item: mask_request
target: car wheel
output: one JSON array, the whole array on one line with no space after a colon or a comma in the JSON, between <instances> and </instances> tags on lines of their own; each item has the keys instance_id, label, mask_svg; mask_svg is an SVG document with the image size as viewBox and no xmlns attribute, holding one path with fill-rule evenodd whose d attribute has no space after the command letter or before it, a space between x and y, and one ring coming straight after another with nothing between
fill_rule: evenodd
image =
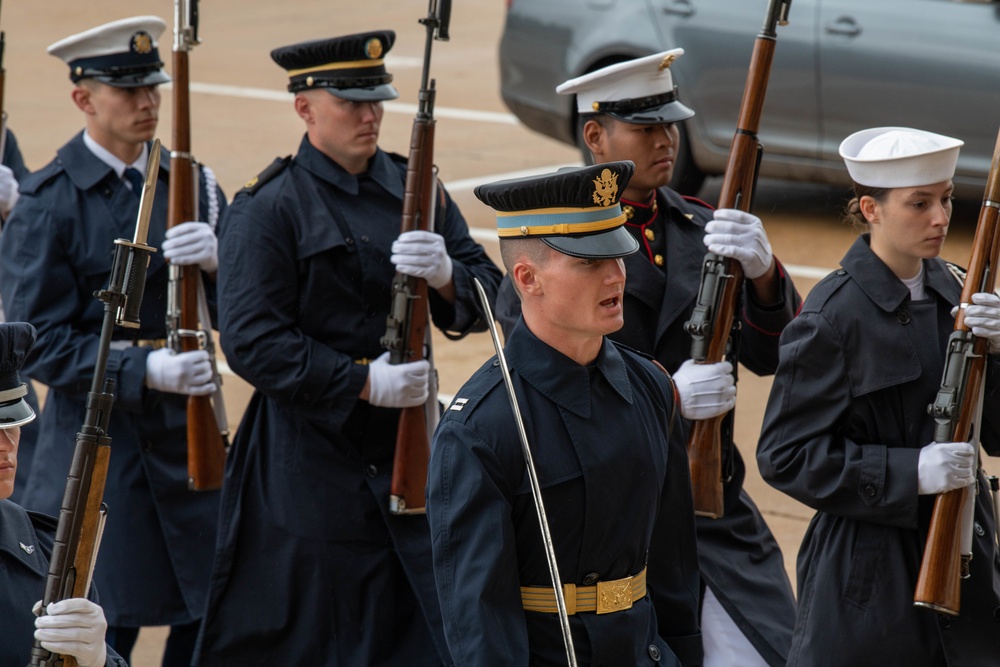
<instances>
[{"instance_id":1,"label":"car wheel","mask_svg":"<svg viewBox=\"0 0 1000 667\"><path fill-rule=\"evenodd\" d=\"M706 176L694 163L688 139L686 126L682 122L679 126L680 139L672 177L669 187L682 195L696 196L704 183Z\"/></svg>"}]
</instances>

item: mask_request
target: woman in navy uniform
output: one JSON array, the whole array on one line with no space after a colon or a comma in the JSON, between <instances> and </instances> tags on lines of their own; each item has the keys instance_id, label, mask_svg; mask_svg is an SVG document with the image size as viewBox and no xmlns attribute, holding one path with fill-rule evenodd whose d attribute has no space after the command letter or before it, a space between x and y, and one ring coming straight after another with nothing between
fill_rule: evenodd
<instances>
[{"instance_id":1,"label":"woman in navy uniform","mask_svg":"<svg viewBox=\"0 0 1000 667\"><path fill-rule=\"evenodd\" d=\"M28 386L19 379L19 371L35 340L36 331L28 323L0 323L0 592L0 665L28 665L35 640L39 640L43 648L65 656L74 656L81 667L127 667L127 663L105 644L106 622L102 608L91 600L76 598L49 604L45 616L38 616L33 610L44 594L57 522L49 516L26 511L9 499L13 490L17 471L21 428L35 419L35 413L25 401Z\"/></svg>"},{"instance_id":2,"label":"woman in navy uniform","mask_svg":"<svg viewBox=\"0 0 1000 667\"><path fill-rule=\"evenodd\" d=\"M93 294L106 286L111 270L114 239L134 237L143 174L148 158L161 161L147 243L162 250L151 255L138 330L116 329L107 371L114 382L115 402L108 431L114 441L105 496L110 514L94 574L110 625L109 643L127 659L141 626L173 625L163 665L189 665L206 594L216 530L219 493L187 490L186 411L187 395L213 392L207 351L176 354L164 347L168 274L167 260L214 271L217 260L214 230L205 222L185 222L166 233L169 152L149 156L149 142L155 134L160 97L156 85L166 82L155 41L166 27L159 17L134 17L99 26L49 46L49 52L69 63L73 100L86 117L86 129L59 149L53 161L21 182L21 197L0 238L0 289L9 318L31 322L38 329L38 343L27 361L26 372L49 387L33 469L22 500L28 509L58 514L76 435L86 415L85 403L96 361L104 307ZM200 178L201 219L212 221L225 201L206 168Z\"/></svg>"},{"instance_id":3,"label":"woman in navy uniform","mask_svg":"<svg viewBox=\"0 0 1000 667\"><path fill-rule=\"evenodd\" d=\"M989 492L984 477L976 471L971 443L933 442L934 419L927 413L941 383L945 353L962 287L940 255L952 212L952 181L961 140L907 128L877 128L852 134L839 147L856 186L849 210L868 226L841 261L841 268L813 287L800 314L782 334L779 363L763 425L756 459L767 482L816 510L802 543L798 560L799 611L789 662L791 666L984 667L1000 662L1000 571ZM935 494L969 485L978 482L972 573L961 585L961 613L954 617L913 606L914 593ZM990 339L981 440L989 454L999 455L1000 379L1000 297L978 293L966 308L965 321L975 335Z\"/></svg>"},{"instance_id":4,"label":"woman in navy uniform","mask_svg":"<svg viewBox=\"0 0 1000 667\"><path fill-rule=\"evenodd\" d=\"M576 94L582 137L596 161L632 160L637 169L622 197L627 230L638 240L640 251L625 258L627 273L624 298L625 325L608 337L652 355L671 373L690 367L691 337L684 327L696 305L705 249L741 261L746 277L739 314L740 329L733 334L739 362L757 375L770 375L777 366L778 336L802 303L791 279L773 255L761 222L753 215L732 210L716 211L696 198L684 197L668 188L679 144L678 123L695 114L678 99L669 65L684 53L680 48L603 68L559 85L560 94ZM697 517L699 567L704 586L702 633L707 667L766 665L784 667L795 617L794 597L779 547L760 511L743 488L746 467L735 443L723 450L724 514L722 518ZM498 318L507 333L517 321L518 301L505 278L497 301ZM722 427L732 433L732 415L728 416Z\"/></svg>"},{"instance_id":5,"label":"woman in navy uniform","mask_svg":"<svg viewBox=\"0 0 1000 667\"><path fill-rule=\"evenodd\" d=\"M426 361L390 365L378 339L385 334L391 299L391 284L396 270L427 279L432 322L453 338L486 327L474 295L473 276L494 296L501 273L470 235L457 205L442 191L433 230L400 233L406 162L377 148L383 101L398 97L382 59L393 44L394 32L378 31L292 45L272 50L272 58L288 72L296 111L307 127L296 156L276 161L236 196L224 222L219 283L221 342L230 366L256 388L237 434L226 470L220 542L199 651L200 665L450 665L431 573L430 542L425 515L396 516L389 513L390 484L399 408L420 405L427 400L429 369Z\"/></svg>"},{"instance_id":6,"label":"woman in navy uniform","mask_svg":"<svg viewBox=\"0 0 1000 667\"><path fill-rule=\"evenodd\" d=\"M605 338L623 325L624 258L639 247L625 229L619 198L633 171L632 162L617 162L477 187L476 196L497 210L503 262L522 300L522 317L507 339L505 350L533 452L562 582L576 587L567 604L577 657L580 665L699 664L700 646L694 519L684 440L671 431L679 389L653 361ZM457 665L564 664L565 652L523 454L498 362L494 357L465 384L442 419L433 443L428 483L428 513L433 539L434 567L449 646ZM736 395L728 362L706 366L716 374L695 394L680 397L680 414L714 416L732 408ZM605 607L601 587L624 588L626 604Z\"/></svg>"}]
</instances>

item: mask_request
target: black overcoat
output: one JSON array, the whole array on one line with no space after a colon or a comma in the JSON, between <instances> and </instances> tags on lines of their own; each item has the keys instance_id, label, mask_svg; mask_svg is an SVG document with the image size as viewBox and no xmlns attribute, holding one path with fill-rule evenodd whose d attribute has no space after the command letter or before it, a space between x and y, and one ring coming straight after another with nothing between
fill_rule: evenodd
<instances>
[{"instance_id":1,"label":"black overcoat","mask_svg":"<svg viewBox=\"0 0 1000 667\"><path fill-rule=\"evenodd\" d=\"M980 667L1000 665L1000 565L995 546L994 519L985 480L980 473L972 576L961 585L961 615L953 618L915 607L912 602L934 496L917 495L917 464L921 447L933 441L933 419L926 413L940 386L947 339L953 328L952 307L958 303L962 288L940 259L923 260L927 299L913 303L908 289L871 250L862 235L843 258L840 269L813 287L798 318L781 335L780 361L765 416L757 457L762 475L771 484L817 511L804 537L798 559L799 610L789 665L802 667L872 665L888 667ZM988 361L982 441L989 454L1000 454L998 434L1000 362L993 356Z\"/></svg>"},{"instance_id":2,"label":"black overcoat","mask_svg":"<svg viewBox=\"0 0 1000 667\"><path fill-rule=\"evenodd\" d=\"M386 330L394 268L389 247L399 234L406 164L379 150L361 176L349 174L303 139L297 156L277 161L234 199L223 223L219 277L221 342L231 368L256 387L227 461L220 539L199 653L201 665L437 665L449 662L433 580L426 516L390 516L388 505L398 410L374 407L358 398L369 372L365 362L383 353L379 340ZM471 278L477 277L494 296L501 273L470 235L459 209L448 197L436 216L436 231L443 235L453 262L456 303L452 307L430 290L431 315L436 326L459 335L484 328Z\"/></svg>"}]
</instances>

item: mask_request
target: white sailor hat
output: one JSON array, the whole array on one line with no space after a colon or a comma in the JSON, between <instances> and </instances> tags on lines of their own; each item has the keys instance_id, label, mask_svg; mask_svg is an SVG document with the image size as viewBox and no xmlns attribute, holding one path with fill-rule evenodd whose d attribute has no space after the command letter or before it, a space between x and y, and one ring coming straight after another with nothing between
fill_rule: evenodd
<instances>
[{"instance_id":1,"label":"white sailor hat","mask_svg":"<svg viewBox=\"0 0 1000 667\"><path fill-rule=\"evenodd\" d=\"M844 160L851 178L858 184L878 188L914 187L942 182L953 178L960 149L965 143L958 139L917 129L901 127L881 127L859 131L847 137L840 145L839 152Z\"/></svg>"},{"instance_id":2,"label":"white sailor hat","mask_svg":"<svg viewBox=\"0 0 1000 667\"><path fill-rule=\"evenodd\" d=\"M682 104L677 97L677 90L672 80L670 65L685 52L682 48L671 50L621 63L614 64L562 83L555 89L558 94L577 94L577 109L580 114L605 114L626 122L644 124L677 122L694 116L694 111Z\"/></svg>"},{"instance_id":3,"label":"white sailor hat","mask_svg":"<svg viewBox=\"0 0 1000 667\"><path fill-rule=\"evenodd\" d=\"M138 16L110 22L66 38L48 46L48 53L66 62L70 68L70 78L74 83L84 79L91 78L115 87L134 87L158 85L171 80L162 70L163 63L160 58L157 46L157 40L167 26L161 18L154 16Z\"/></svg>"}]
</instances>

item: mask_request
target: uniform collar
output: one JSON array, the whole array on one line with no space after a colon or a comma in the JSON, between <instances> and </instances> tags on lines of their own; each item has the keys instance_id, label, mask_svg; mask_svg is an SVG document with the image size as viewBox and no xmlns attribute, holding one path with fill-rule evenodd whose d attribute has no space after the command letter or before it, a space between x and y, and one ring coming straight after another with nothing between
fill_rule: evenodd
<instances>
[{"instance_id":1,"label":"uniform collar","mask_svg":"<svg viewBox=\"0 0 1000 667\"><path fill-rule=\"evenodd\" d=\"M909 297L909 289L870 248L870 235L866 233L861 235L853 244L841 261L841 265L854 280L871 301L887 312L895 312ZM957 282L944 267L943 261L923 260L925 275L925 289L932 290L950 302L954 302L960 289Z\"/></svg>"},{"instance_id":2,"label":"uniform collar","mask_svg":"<svg viewBox=\"0 0 1000 667\"><path fill-rule=\"evenodd\" d=\"M349 173L338 164L312 145L305 134L302 141L295 161L312 174L351 195L357 195L359 191L358 176ZM399 168L393 164L392 159L378 147L375 154L369 163L368 171L362 174L374 181L391 194L402 200L404 192Z\"/></svg>"},{"instance_id":3,"label":"uniform collar","mask_svg":"<svg viewBox=\"0 0 1000 667\"><path fill-rule=\"evenodd\" d=\"M590 418L592 407L590 369L595 368L627 403L632 403L632 392L624 362L617 347L605 337L597 359L587 367L579 364L539 339L530 331L521 317L506 343L505 352L511 366L527 382L552 401L584 418Z\"/></svg>"},{"instance_id":4,"label":"uniform collar","mask_svg":"<svg viewBox=\"0 0 1000 667\"><path fill-rule=\"evenodd\" d=\"M0 500L0 551L8 554L13 562L19 562L43 576L47 575L48 571L47 561L37 539L36 533L26 512L19 506L8 500Z\"/></svg>"},{"instance_id":5,"label":"uniform collar","mask_svg":"<svg viewBox=\"0 0 1000 667\"><path fill-rule=\"evenodd\" d=\"M83 141L86 147L99 159L114 170L118 178L122 178L123 173L126 168L131 167L137 169L141 174L145 173L149 152L149 146L144 143L139 157L132 164L127 164L96 141L84 129L83 136Z\"/></svg>"},{"instance_id":6,"label":"uniform collar","mask_svg":"<svg viewBox=\"0 0 1000 667\"><path fill-rule=\"evenodd\" d=\"M67 174L75 186L81 190L89 190L115 172L114 168L95 154L87 145L84 140L84 131L81 131L69 142L57 151L57 156ZM159 179L164 179L169 172L169 157L166 151L161 148ZM148 156L149 142L143 154ZM141 171L144 173L145 162Z\"/></svg>"}]
</instances>

